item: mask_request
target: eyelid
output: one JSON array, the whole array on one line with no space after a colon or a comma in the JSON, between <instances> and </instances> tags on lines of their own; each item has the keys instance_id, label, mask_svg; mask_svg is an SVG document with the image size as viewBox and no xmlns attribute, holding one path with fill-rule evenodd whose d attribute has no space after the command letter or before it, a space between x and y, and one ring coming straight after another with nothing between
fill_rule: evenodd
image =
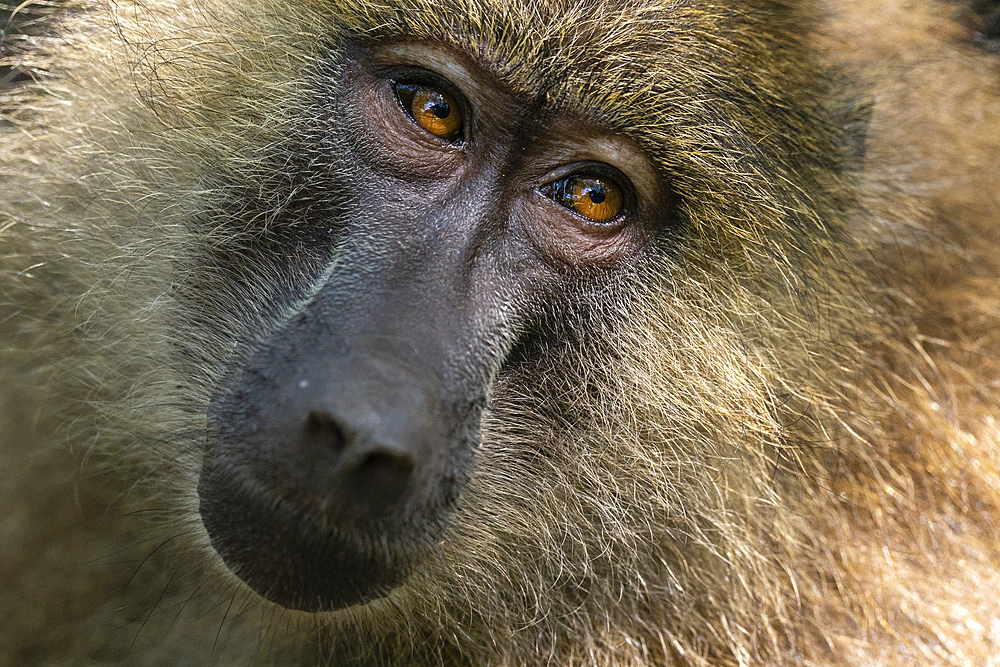
<instances>
[{"instance_id":1,"label":"eyelid","mask_svg":"<svg viewBox=\"0 0 1000 667\"><path fill-rule=\"evenodd\" d=\"M562 166L550 170L544 180L549 181L574 173L593 170L600 174L611 177L630 194L631 210L636 211L639 203L657 201L666 184L660 169L652 163L644 149L623 135L597 132L580 135L570 123L562 126L562 132L548 140L540 147L548 156L549 164Z\"/></svg>"},{"instance_id":2,"label":"eyelid","mask_svg":"<svg viewBox=\"0 0 1000 667\"><path fill-rule=\"evenodd\" d=\"M395 43L379 48L380 53L377 58L381 63L382 71L394 80L414 80L439 86L445 91L452 95L462 104L467 119L474 120L472 109L479 106L485 96L474 71L461 62L466 55L460 51L412 43ZM461 88L456 84L461 81Z\"/></svg>"}]
</instances>

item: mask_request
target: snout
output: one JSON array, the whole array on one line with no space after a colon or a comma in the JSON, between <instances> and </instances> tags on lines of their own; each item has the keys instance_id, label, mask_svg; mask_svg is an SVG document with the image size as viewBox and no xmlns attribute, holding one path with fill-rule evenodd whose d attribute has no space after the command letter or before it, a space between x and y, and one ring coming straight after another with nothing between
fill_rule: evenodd
<instances>
[{"instance_id":1,"label":"snout","mask_svg":"<svg viewBox=\"0 0 1000 667\"><path fill-rule=\"evenodd\" d=\"M228 567L261 595L286 607L312 611L341 608L380 597L402 583L444 529L459 492L461 475L455 474L462 451L472 451L478 417L443 400L440 380L431 369L420 376L383 355L367 351L353 352L315 364L275 362L272 351L264 351L247 364L230 384L231 390L214 401L209 417L210 429L199 487L202 519L214 547Z\"/></svg>"}]
</instances>

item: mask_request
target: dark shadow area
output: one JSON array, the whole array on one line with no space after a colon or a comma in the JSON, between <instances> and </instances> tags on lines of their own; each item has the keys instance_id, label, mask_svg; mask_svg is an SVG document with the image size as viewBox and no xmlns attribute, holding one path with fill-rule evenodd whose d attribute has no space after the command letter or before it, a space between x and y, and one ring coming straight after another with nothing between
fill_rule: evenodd
<instances>
[{"instance_id":1,"label":"dark shadow area","mask_svg":"<svg viewBox=\"0 0 1000 667\"><path fill-rule=\"evenodd\" d=\"M1000 52L1000 0L952 0L953 3L960 5L958 13L959 19L972 33L974 38L979 45L991 51Z\"/></svg>"},{"instance_id":2,"label":"dark shadow area","mask_svg":"<svg viewBox=\"0 0 1000 667\"><path fill-rule=\"evenodd\" d=\"M0 0L0 89L31 78L30 74L19 62L21 55L30 49L35 38L45 36L51 28L53 19L66 4L58 0L35 0L26 4L19 0Z\"/></svg>"}]
</instances>

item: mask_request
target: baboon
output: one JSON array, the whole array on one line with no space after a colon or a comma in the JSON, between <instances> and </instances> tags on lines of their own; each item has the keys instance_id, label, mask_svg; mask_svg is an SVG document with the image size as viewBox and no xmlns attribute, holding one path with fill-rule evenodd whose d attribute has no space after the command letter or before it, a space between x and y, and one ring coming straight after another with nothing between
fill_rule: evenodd
<instances>
[{"instance_id":1,"label":"baboon","mask_svg":"<svg viewBox=\"0 0 1000 667\"><path fill-rule=\"evenodd\" d=\"M1000 547L995 514L1000 497L1000 321L1000 68L988 30L975 35L944 0L434 0L110 0L64 2L28 33L7 32L3 65L19 73L0 90L0 578L2 664L664 665L859 664L987 664L1000 648ZM966 9L984 20L996 9L980 2Z\"/></svg>"}]
</instances>

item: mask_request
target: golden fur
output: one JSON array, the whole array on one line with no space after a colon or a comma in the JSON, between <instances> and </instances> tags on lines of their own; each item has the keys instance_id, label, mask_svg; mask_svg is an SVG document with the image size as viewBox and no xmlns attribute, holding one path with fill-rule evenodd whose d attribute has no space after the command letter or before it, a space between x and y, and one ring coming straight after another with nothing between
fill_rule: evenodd
<instances>
[{"instance_id":1,"label":"golden fur","mask_svg":"<svg viewBox=\"0 0 1000 667\"><path fill-rule=\"evenodd\" d=\"M16 52L36 82L11 87L0 96L0 613L0 662L184 664L325 663L521 665L790 664L988 664L1000 650L1000 552L996 514L1000 493L1000 60L971 44L946 5L929 0L819 0L806 6L779 2L451 0L438 3L295 0L125 0L72 10L51 37L32 37ZM240 311L231 295L212 293L212 270L191 250L265 236L292 195L281 182L281 160L311 110L310 81L345 34L439 40L488 63L513 90L548 90L551 99L601 118L642 145L681 197L685 231L663 244L661 256L588 317L566 314L569 337L532 370L535 382L498 379L475 474L447 539L405 586L364 607L313 616L263 602L226 570L210 547L197 515L197 485L207 397L233 349L268 313ZM180 318L177 303L187 288L202 293L207 326ZM260 271L239 296L266 299L272 278ZM195 236L189 221L237 216L241 229L217 223ZM196 374L181 373L181 353L201 360Z\"/></svg>"}]
</instances>

